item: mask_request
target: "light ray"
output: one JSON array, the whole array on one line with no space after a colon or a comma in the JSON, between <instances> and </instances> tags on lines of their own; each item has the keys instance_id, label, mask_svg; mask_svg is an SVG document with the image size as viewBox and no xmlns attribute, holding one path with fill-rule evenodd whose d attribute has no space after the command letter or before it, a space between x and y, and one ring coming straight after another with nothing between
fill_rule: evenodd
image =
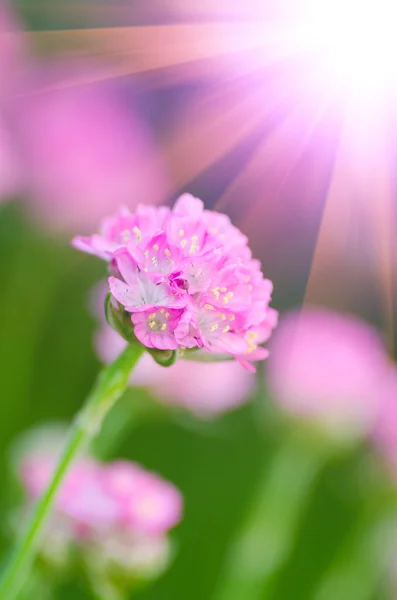
<instances>
[{"instance_id":1,"label":"light ray","mask_svg":"<svg viewBox=\"0 0 397 600\"><path fill-rule=\"evenodd\" d=\"M305 303L328 304L355 307L368 284L368 272L374 272L375 281L379 281L385 329L388 339L390 353L394 354L393 330L394 326L392 225L393 219L393 199L391 185L390 158L387 130L387 118L382 113L371 121L357 120L359 107L354 103L346 114L344 130L339 152L327 198L305 296Z\"/></svg>"},{"instance_id":2,"label":"light ray","mask_svg":"<svg viewBox=\"0 0 397 600\"><path fill-rule=\"evenodd\" d=\"M68 14L102 26L64 31L42 31L29 34L44 54L72 59L79 64L98 60L103 66L89 74L91 81L133 75L143 90L178 83L201 82L196 93L169 123L162 135L162 150L168 161L174 190L182 188L256 134L256 142L238 171L233 173L215 208L232 208L244 222L239 224L247 230L260 228L262 235L280 217L286 218L287 206L279 210L278 203L288 186L296 184L296 166L312 141L316 129L334 102L344 117L344 126L329 189L304 301L352 305L361 299L353 296L352 274L344 269L344 259L349 252L357 257L364 250L380 286L388 330L393 325L392 270L393 255L391 220L392 205L390 159L387 116L381 117L386 99L397 95L397 42L393 31L397 10L393 0L380 0L375 4L366 0L311 0L268 2L257 0L201 0L152 0L136 0L129 8L117 1L111 7L100 2L96 9L88 2L61 7ZM312 179L307 182L307 204L303 208L311 220L320 204L316 182L320 178L325 142L320 139L318 156L313 161ZM86 72L80 81L76 75L55 85L76 85L88 79ZM367 275L362 265L355 275L358 290ZM275 82L270 74L274 68L286 73Z\"/></svg>"},{"instance_id":3,"label":"light ray","mask_svg":"<svg viewBox=\"0 0 397 600\"><path fill-rule=\"evenodd\" d=\"M244 230L251 231L269 217L268 210L271 205L275 211L279 196L305 147L309 141L315 127L323 116L332 99L318 80L316 86L312 86L311 90L312 94L306 95L293 108L290 114L286 114L285 119L263 142L258 150L241 173L231 184L220 199L215 207L224 209L235 202L243 193L248 181L252 182L252 197L250 203L250 210L241 215L241 220L239 224Z\"/></svg>"},{"instance_id":4,"label":"light ray","mask_svg":"<svg viewBox=\"0 0 397 600\"><path fill-rule=\"evenodd\" d=\"M242 23L209 23L101 28L33 32L34 41L44 50L50 48L52 52L81 57L85 55L92 57L99 56L116 60L120 69L120 61L129 67L131 73L164 68L183 63L220 57L224 55L235 54L259 48L258 58L263 66L295 55L301 48L301 40L292 27L276 29L265 22L246 22Z\"/></svg>"}]
</instances>

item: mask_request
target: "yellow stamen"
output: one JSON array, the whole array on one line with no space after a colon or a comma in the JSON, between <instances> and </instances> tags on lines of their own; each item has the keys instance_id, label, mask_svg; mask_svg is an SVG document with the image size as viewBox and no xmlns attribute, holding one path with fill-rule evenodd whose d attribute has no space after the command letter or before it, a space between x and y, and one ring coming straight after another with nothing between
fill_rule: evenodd
<instances>
[{"instance_id":1,"label":"yellow stamen","mask_svg":"<svg viewBox=\"0 0 397 600\"><path fill-rule=\"evenodd\" d=\"M199 245L197 244L198 238L198 237L198 236L196 235L192 236L191 241L191 243L192 241L189 252L191 254L193 254L197 251L195 250L199 250Z\"/></svg>"},{"instance_id":2,"label":"yellow stamen","mask_svg":"<svg viewBox=\"0 0 397 600\"><path fill-rule=\"evenodd\" d=\"M227 319L226 318L226 315L224 313L220 312L218 312L219 317L223 320Z\"/></svg>"},{"instance_id":3,"label":"yellow stamen","mask_svg":"<svg viewBox=\"0 0 397 600\"><path fill-rule=\"evenodd\" d=\"M213 331L217 330L219 326L217 325L219 324L215 324L211 326L210 330Z\"/></svg>"},{"instance_id":4,"label":"yellow stamen","mask_svg":"<svg viewBox=\"0 0 397 600\"><path fill-rule=\"evenodd\" d=\"M226 305L228 303L231 298L233 298L234 295L233 292L229 292L223 296L223 301Z\"/></svg>"},{"instance_id":5,"label":"yellow stamen","mask_svg":"<svg viewBox=\"0 0 397 600\"><path fill-rule=\"evenodd\" d=\"M248 354L253 352L257 347L257 345L253 344L251 344L244 352L244 354Z\"/></svg>"},{"instance_id":6,"label":"yellow stamen","mask_svg":"<svg viewBox=\"0 0 397 600\"><path fill-rule=\"evenodd\" d=\"M179 237L183 237L184 235L184 231L182 228L178 233Z\"/></svg>"},{"instance_id":7,"label":"yellow stamen","mask_svg":"<svg viewBox=\"0 0 397 600\"><path fill-rule=\"evenodd\" d=\"M136 226L133 227L133 232L135 235L138 242L140 242L142 238L142 235L140 229Z\"/></svg>"},{"instance_id":8,"label":"yellow stamen","mask_svg":"<svg viewBox=\"0 0 397 600\"><path fill-rule=\"evenodd\" d=\"M149 323L149 327L152 329L156 326L156 322L154 321L150 321Z\"/></svg>"},{"instance_id":9,"label":"yellow stamen","mask_svg":"<svg viewBox=\"0 0 397 600\"><path fill-rule=\"evenodd\" d=\"M167 311L165 314L166 319L168 319L170 315L169 311L168 313Z\"/></svg>"},{"instance_id":10,"label":"yellow stamen","mask_svg":"<svg viewBox=\"0 0 397 600\"><path fill-rule=\"evenodd\" d=\"M252 331L248 331L245 336L247 340L253 340L257 338L258 337L256 333Z\"/></svg>"},{"instance_id":11,"label":"yellow stamen","mask_svg":"<svg viewBox=\"0 0 397 600\"><path fill-rule=\"evenodd\" d=\"M206 304L205 303L204 308L208 310L212 310L215 308L210 304Z\"/></svg>"},{"instance_id":12,"label":"yellow stamen","mask_svg":"<svg viewBox=\"0 0 397 600\"><path fill-rule=\"evenodd\" d=\"M151 319L151 320L155 318L156 316L156 312L153 313L149 315L149 319Z\"/></svg>"},{"instance_id":13,"label":"yellow stamen","mask_svg":"<svg viewBox=\"0 0 397 600\"><path fill-rule=\"evenodd\" d=\"M216 298L216 300L218 300L220 295L219 288L219 286L217 287L212 288L212 291Z\"/></svg>"},{"instance_id":14,"label":"yellow stamen","mask_svg":"<svg viewBox=\"0 0 397 600\"><path fill-rule=\"evenodd\" d=\"M164 331L167 329L167 324L165 323L161 326L161 330Z\"/></svg>"},{"instance_id":15,"label":"yellow stamen","mask_svg":"<svg viewBox=\"0 0 397 600\"><path fill-rule=\"evenodd\" d=\"M167 247L164 251L164 254L168 257L172 256L171 255L171 253L169 249Z\"/></svg>"},{"instance_id":16,"label":"yellow stamen","mask_svg":"<svg viewBox=\"0 0 397 600\"><path fill-rule=\"evenodd\" d=\"M186 245L187 243L187 240L185 239L181 241L180 245L183 249Z\"/></svg>"},{"instance_id":17,"label":"yellow stamen","mask_svg":"<svg viewBox=\"0 0 397 600\"><path fill-rule=\"evenodd\" d=\"M234 314L230 314L232 315L229 315L229 320L234 321L236 318Z\"/></svg>"},{"instance_id":18,"label":"yellow stamen","mask_svg":"<svg viewBox=\"0 0 397 600\"><path fill-rule=\"evenodd\" d=\"M222 331L223 333L227 333L230 329L230 327L228 324Z\"/></svg>"}]
</instances>

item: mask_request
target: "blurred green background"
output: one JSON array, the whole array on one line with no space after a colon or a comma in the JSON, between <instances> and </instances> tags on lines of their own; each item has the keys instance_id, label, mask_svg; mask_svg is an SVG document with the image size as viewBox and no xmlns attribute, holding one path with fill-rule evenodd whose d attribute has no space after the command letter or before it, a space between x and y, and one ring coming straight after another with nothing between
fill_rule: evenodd
<instances>
[{"instance_id":1,"label":"blurred green background","mask_svg":"<svg viewBox=\"0 0 397 600\"><path fill-rule=\"evenodd\" d=\"M9 447L13 439L25 429L48 421L71 420L88 391L100 366L93 353L92 336L95 324L87 309L89 290L103 274L103 265L70 249L67 239L51 238L33 228L17 204L2 207L0 222L0 242L2 294L0 299L1 363L0 444L2 483L0 490L1 512L5 525L12 501L9 490ZM270 470L273 458L288 441L289 430L271 406L263 385L259 383L257 394L246 406L212 422L200 422L185 414L161 411L146 415L130 408L145 401L144 392L129 390L119 409L132 420L118 438L111 441L106 450L107 458L122 457L136 460L174 482L181 490L185 499L185 517L174 533L179 549L169 571L159 580L135 596L146 600L210 600L219 581L227 550L249 506L263 472ZM362 546L363 511L365 506L367 523L375 522L390 509L390 493L375 460L365 447L337 456L320 471L302 508L292 547L288 549L285 562L263 598L305 600L313 598L318 585L338 557L345 541L357 538L346 558L346 565L358 560L357 585L369 580L363 592L352 594L342 588L338 598L365 598L377 600L388 597L385 576L365 570L369 558ZM55 599L88 598L82 584L69 582L57 590ZM11 541L2 527L2 554L8 550ZM280 518L292 497L279 497ZM112 432L111 421L117 422L117 415L112 414L105 430Z\"/></svg>"}]
</instances>

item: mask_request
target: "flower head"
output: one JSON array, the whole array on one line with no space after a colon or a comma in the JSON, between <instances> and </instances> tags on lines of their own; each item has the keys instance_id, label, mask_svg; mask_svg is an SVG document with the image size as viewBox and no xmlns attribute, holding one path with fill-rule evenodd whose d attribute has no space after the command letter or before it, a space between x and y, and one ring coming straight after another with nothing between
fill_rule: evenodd
<instances>
[{"instance_id":1,"label":"flower head","mask_svg":"<svg viewBox=\"0 0 397 600\"><path fill-rule=\"evenodd\" d=\"M245 236L233 226L227 216L205 210L202 201L185 193L176 202L173 209L138 206L136 213L132 214L125 208L103 222L100 233L87 237L76 237L72 243L80 250L97 255L108 262L110 271L109 284L110 292L123 313L130 313L129 326L139 341L147 348L161 350L193 349L236 357L243 366L254 371L251 362L265 358L268 352L258 346L268 339L277 322L277 312L269 307L273 284L262 275L259 262L253 259Z\"/></svg>"},{"instance_id":2,"label":"flower head","mask_svg":"<svg viewBox=\"0 0 397 600\"><path fill-rule=\"evenodd\" d=\"M130 529L132 533L162 535L175 526L180 521L182 504L181 497L176 488L156 475L146 471L137 464L125 461L105 464L99 463L90 458L85 458L76 463L66 477L56 502L56 512L68 519L77 536L83 531L85 537L120 528ZM20 477L31 501L36 500L46 488L56 464L54 454L33 451L20 462Z\"/></svg>"},{"instance_id":3,"label":"flower head","mask_svg":"<svg viewBox=\"0 0 397 600\"><path fill-rule=\"evenodd\" d=\"M165 566L169 555L168 533L181 520L182 506L181 494L173 485L135 463L127 461L118 461L111 463L100 463L86 455L73 465L62 485L56 500L52 519L47 529L41 552L43 558L54 566L59 564L76 551L94 572L100 563L104 571L113 569L127 578L143 576ZM41 446L42 435L33 437L34 447L26 447L18 462L19 476L27 497L27 508L45 491L57 462L58 449L44 440Z\"/></svg>"},{"instance_id":4,"label":"flower head","mask_svg":"<svg viewBox=\"0 0 397 600\"><path fill-rule=\"evenodd\" d=\"M382 342L375 329L356 318L317 308L307 308L301 313L292 313L283 319L273 341L267 372L268 383L275 399L285 411L309 420L315 421L337 433L365 433L372 427L377 414L379 390L387 369L387 357Z\"/></svg>"}]
</instances>

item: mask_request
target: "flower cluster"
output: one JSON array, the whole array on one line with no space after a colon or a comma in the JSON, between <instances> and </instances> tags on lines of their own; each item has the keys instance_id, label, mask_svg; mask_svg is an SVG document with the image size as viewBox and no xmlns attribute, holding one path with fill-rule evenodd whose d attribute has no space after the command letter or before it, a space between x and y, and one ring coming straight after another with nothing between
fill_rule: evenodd
<instances>
[{"instance_id":1,"label":"flower cluster","mask_svg":"<svg viewBox=\"0 0 397 600\"><path fill-rule=\"evenodd\" d=\"M139 206L134 215L124 208L115 216L104 221L101 233L73 239L74 246L83 251L94 254L108 261L111 273L109 284L112 297L131 317L135 336L146 347L161 350L196 349L235 356L245 367L252 370L251 361L265 359L269 353L259 345L268 340L277 320L277 312L269 306L273 284L263 277L259 262L253 259L245 236L233 226L226 215L204 210L202 201L186 193L177 200L173 209Z\"/></svg>"},{"instance_id":2,"label":"flower cluster","mask_svg":"<svg viewBox=\"0 0 397 600\"><path fill-rule=\"evenodd\" d=\"M127 578L143 578L152 576L165 566L169 557L170 546L167 533L180 521L182 509L181 495L175 487L158 476L145 470L137 464L125 461L119 461L106 464L95 461L89 457L84 457L73 466L62 485L51 521L47 529L41 553L43 558L53 565L59 563L63 566L70 554L78 552L90 570L113 570ZM56 453L50 448L29 451L19 463L19 475L28 497L28 507L40 496L49 482L56 463Z\"/></svg>"}]
</instances>

